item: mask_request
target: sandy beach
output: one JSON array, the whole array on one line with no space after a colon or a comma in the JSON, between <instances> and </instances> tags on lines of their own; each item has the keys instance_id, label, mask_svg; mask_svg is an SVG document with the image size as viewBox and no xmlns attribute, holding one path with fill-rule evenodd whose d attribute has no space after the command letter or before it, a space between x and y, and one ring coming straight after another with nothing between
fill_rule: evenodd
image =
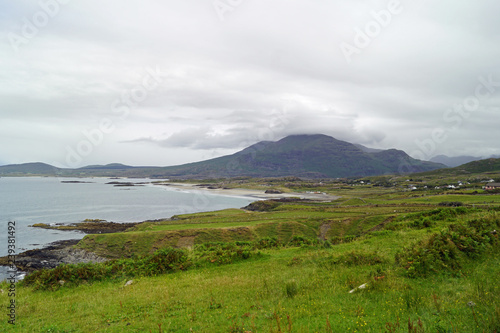
<instances>
[{"instance_id":1,"label":"sandy beach","mask_svg":"<svg viewBox=\"0 0 500 333\"><path fill-rule=\"evenodd\" d=\"M214 189L210 189L206 187L195 184L177 183L165 183L161 185L180 190L189 191L202 191L219 195L235 196L240 197L249 197L263 200L272 199L293 198L307 199L317 201L322 201L329 202L340 198L340 196L334 196L323 193L308 193L290 192L277 194L265 193L265 190L247 189L242 188L224 189L220 188Z\"/></svg>"}]
</instances>

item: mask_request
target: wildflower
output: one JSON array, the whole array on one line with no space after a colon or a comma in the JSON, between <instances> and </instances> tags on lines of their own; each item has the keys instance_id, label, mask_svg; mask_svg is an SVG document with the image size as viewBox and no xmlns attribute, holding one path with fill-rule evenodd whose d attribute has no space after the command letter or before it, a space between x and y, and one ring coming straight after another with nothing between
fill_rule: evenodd
<instances>
[{"instance_id":1,"label":"wildflower","mask_svg":"<svg viewBox=\"0 0 500 333\"><path fill-rule=\"evenodd\" d=\"M466 304L470 307L474 307L476 304L473 302L471 301Z\"/></svg>"}]
</instances>

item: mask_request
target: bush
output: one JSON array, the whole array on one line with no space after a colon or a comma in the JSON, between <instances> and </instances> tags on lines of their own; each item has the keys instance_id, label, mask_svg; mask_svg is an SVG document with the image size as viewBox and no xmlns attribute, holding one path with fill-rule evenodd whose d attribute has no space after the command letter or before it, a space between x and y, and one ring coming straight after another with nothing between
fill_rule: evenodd
<instances>
[{"instance_id":1,"label":"bush","mask_svg":"<svg viewBox=\"0 0 500 333\"><path fill-rule=\"evenodd\" d=\"M314 245L318 243L318 241L314 239L310 239L302 236L293 236L288 243L287 246L295 247L297 246L301 247L300 246Z\"/></svg>"},{"instance_id":2,"label":"bush","mask_svg":"<svg viewBox=\"0 0 500 333\"><path fill-rule=\"evenodd\" d=\"M44 269L36 271L30 274L21 282L23 285L32 286L36 289L49 290L53 290L57 289L63 285L78 285L83 282L90 282L127 277L146 276L150 276L162 274L177 270L182 270L187 268L190 264L187 254L184 250L169 248L156 251L154 254L136 259L130 259L112 260L101 263L92 263L70 264L60 265L53 269Z\"/></svg>"},{"instance_id":3,"label":"bush","mask_svg":"<svg viewBox=\"0 0 500 333\"><path fill-rule=\"evenodd\" d=\"M419 229L428 228L432 226L433 226L434 223L430 218L426 217L422 217L410 223L411 227Z\"/></svg>"},{"instance_id":4,"label":"bush","mask_svg":"<svg viewBox=\"0 0 500 333\"><path fill-rule=\"evenodd\" d=\"M351 235L353 236L346 236L342 237L336 236L329 239L329 242L334 245L337 244L348 243L352 242L358 238L360 236L356 235Z\"/></svg>"},{"instance_id":5,"label":"bush","mask_svg":"<svg viewBox=\"0 0 500 333\"><path fill-rule=\"evenodd\" d=\"M251 242L236 242L232 243L207 243L196 247L195 249L196 255L201 263L206 262L220 265L233 263L233 262L247 259L257 254L254 244Z\"/></svg>"},{"instance_id":6,"label":"bush","mask_svg":"<svg viewBox=\"0 0 500 333\"><path fill-rule=\"evenodd\" d=\"M492 246L498 246L499 243L497 235L493 233L493 229L499 227L499 221L495 218L489 218L469 221L466 225L458 224L452 224L445 230L437 234L433 234L429 238L403 250L402 252L396 255L396 262L405 269L407 276L412 277L425 277L432 273L443 272L458 274L461 268L461 263L465 257L475 258Z\"/></svg>"},{"instance_id":7,"label":"bush","mask_svg":"<svg viewBox=\"0 0 500 333\"><path fill-rule=\"evenodd\" d=\"M276 248L281 246L282 245L278 239L277 237L267 237L265 238L259 239L256 243L256 247L260 249L271 248Z\"/></svg>"}]
</instances>

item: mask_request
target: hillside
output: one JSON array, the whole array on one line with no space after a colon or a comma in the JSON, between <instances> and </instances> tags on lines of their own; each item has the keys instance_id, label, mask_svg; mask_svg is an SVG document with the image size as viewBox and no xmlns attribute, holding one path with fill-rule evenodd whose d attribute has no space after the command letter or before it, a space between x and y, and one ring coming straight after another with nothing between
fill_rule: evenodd
<instances>
[{"instance_id":1,"label":"hillside","mask_svg":"<svg viewBox=\"0 0 500 333\"><path fill-rule=\"evenodd\" d=\"M396 149L384 150L377 150L359 146L324 135L292 135L276 142L262 141L234 154L200 162L168 167L133 167L120 164L89 166L78 169L60 169L49 166L37 168L25 166L10 166L0 167L0 175L25 174L44 174L64 176L106 176L168 178L195 178L200 179L238 177L275 177L294 176L308 178L330 178L359 177L379 175L429 171L445 167L445 165L413 159L404 152Z\"/></svg>"},{"instance_id":2,"label":"hillside","mask_svg":"<svg viewBox=\"0 0 500 333\"><path fill-rule=\"evenodd\" d=\"M364 176L399 173L404 165L403 171L418 172L443 168L445 165L415 160L402 151L394 149L369 153L350 143L324 135L294 135L275 142L261 142L235 154L206 161L162 169L167 176L185 176L191 178L209 178L242 176L259 177L291 176L319 178L357 177Z\"/></svg>"},{"instance_id":3,"label":"hillside","mask_svg":"<svg viewBox=\"0 0 500 333\"><path fill-rule=\"evenodd\" d=\"M420 175L426 176L429 175L435 176L442 175L452 176L475 174L480 174L491 173L500 171L500 158L491 158L488 159L470 162L453 168L449 168L420 173Z\"/></svg>"},{"instance_id":4,"label":"hillside","mask_svg":"<svg viewBox=\"0 0 500 333\"><path fill-rule=\"evenodd\" d=\"M27 163L23 164L14 164L10 165L0 166L0 175L11 175L18 174L31 175L29 174L36 175L50 175L55 174L60 171L60 169L48 164L42 163Z\"/></svg>"},{"instance_id":5,"label":"hillside","mask_svg":"<svg viewBox=\"0 0 500 333\"><path fill-rule=\"evenodd\" d=\"M444 155L437 155L430 159L431 162L440 163L445 165L449 167L455 167L468 163L485 159L488 159L484 157L465 156L461 156L451 157ZM492 155L488 158L500 158L500 156L496 155Z\"/></svg>"}]
</instances>

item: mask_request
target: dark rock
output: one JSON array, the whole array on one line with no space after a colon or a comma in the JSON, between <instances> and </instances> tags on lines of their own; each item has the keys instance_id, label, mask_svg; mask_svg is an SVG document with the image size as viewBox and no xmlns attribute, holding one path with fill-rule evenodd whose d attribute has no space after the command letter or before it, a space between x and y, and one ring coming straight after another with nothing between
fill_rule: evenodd
<instances>
[{"instance_id":1,"label":"dark rock","mask_svg":"<svg viewBox=\"0 0 500 333\"><path fill-rule=\"evenodd\" d=\"M107 233L122 232L140 223L122 223L110 222L98 220L88 220L83 222L64 225L65 224L57 224L54 226L44 223L40 223L32 225L32 227L35 227L47 229L52 229L66 231L81 231L87 234L96 234Z\"/></svg>"},{"instance_id":2,"label":"dark rock","mask_svg":"<svg viewBox=\"0 0 500 333\"><path fill-rule=\"evenodd\" d=\"M282 194L283 192L279 190L273 189L269 189L264 192L267 194Z\"/></svg>"},{"instance_id":3,"label":"dark rock","mask_svg":"<svg viewBox=\"0 0 500 333\"><path fill-rule=\"evenodd\" d=\"M18 254L16 257L15 263L18 270L26 272L32 272L41 269L49 269L54 268L61 264L72 264L92 262L102 262L107 260L96 255L96 254L81 249L73 248L80 240L65 240L55 242L44 248L31 250ZM5 261L6 257L0 257L0 265Z\"/></svg>"}]
</instances>

